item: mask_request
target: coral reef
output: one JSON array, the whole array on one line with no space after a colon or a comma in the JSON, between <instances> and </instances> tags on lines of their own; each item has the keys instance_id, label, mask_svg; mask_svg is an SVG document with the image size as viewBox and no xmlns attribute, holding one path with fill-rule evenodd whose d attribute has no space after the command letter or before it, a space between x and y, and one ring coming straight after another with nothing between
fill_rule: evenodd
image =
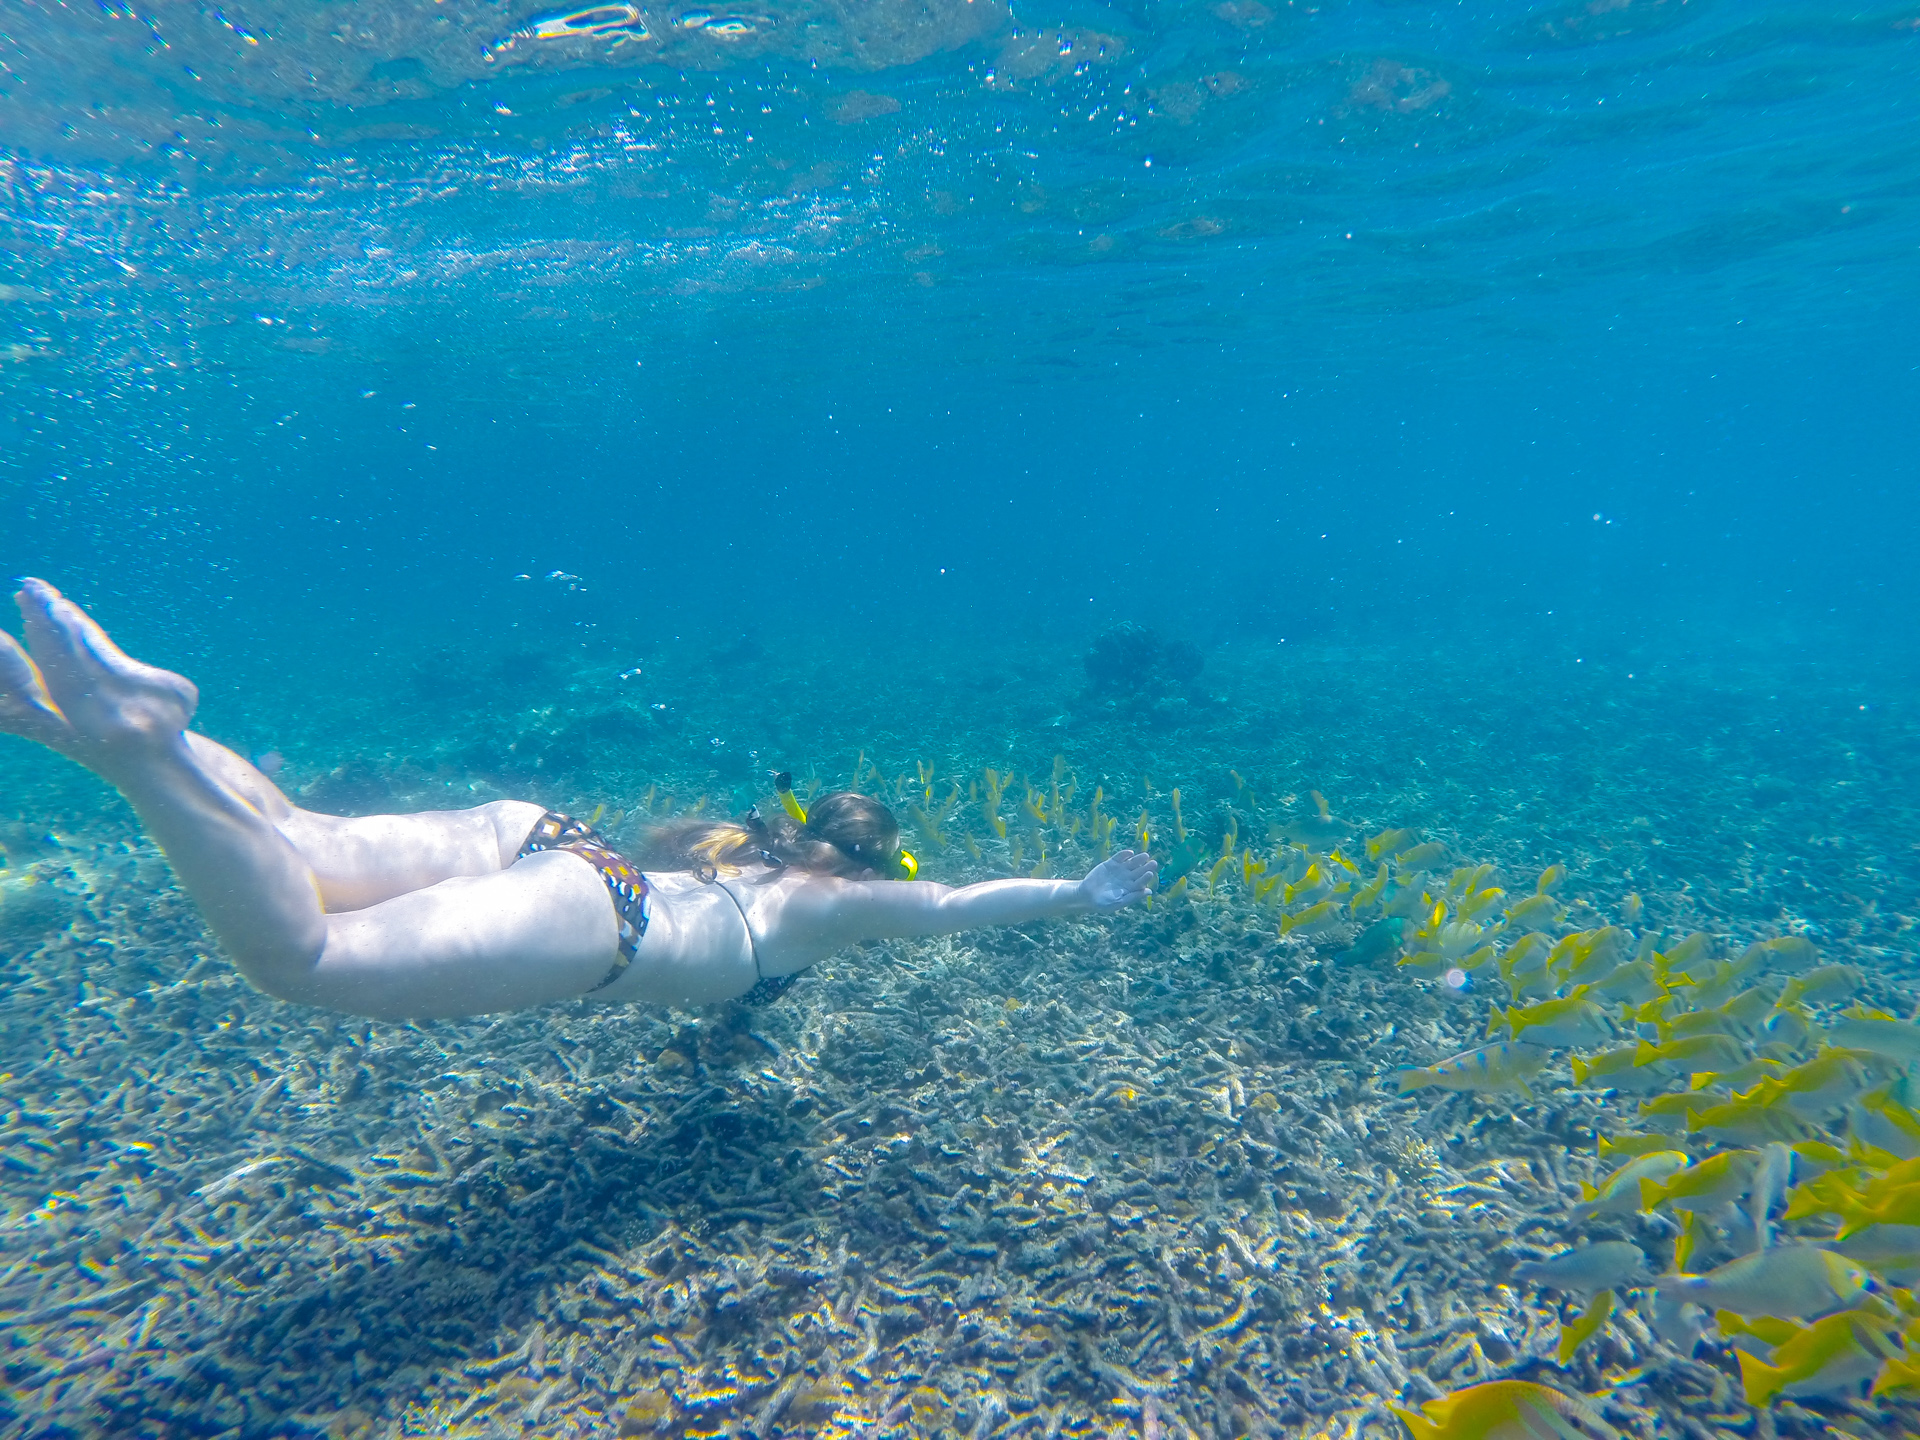
<instances>
[{"instance_id":1,"label":"coral reef","mask_svg":"<svg viewBox=\"0 0 1920 1440\"><path fill-rule=\"evenodd\" d=\"M1662 1270L1679 1241L1664 1213L1589 1213L1651 1097L1572 1070L1561 1037L1593 1022L1570 999L1578 985L1626 985L1639 948L1705 983L1714 950L1796 932L1859 976L1854 995L1809 1001L1817 1027L1852 1000L1903 1015L1913 1008L1905 943L1915 891L1899 785L1862 783L1896 773L1905 733L1864 734L1827 759L1756 747L1699 719L1731 701L1672 680L1566 722L1561 697L1536 690L1510 715L1460 705L1460 671L1365 666L1334 652L1291 656L1284 688L1263 661L1213 657L1237 703L1164 733L1117 713L1055 728L1038 702L1015 750L977 702L984 683L873 673L874 713L845 713L862 677L841 657L828 694L797 667L778 673L780 718L725 727L726 682L666 656L629 695L587 655L553 667L564 705L502 710L448 695L398 716L257 700L226 733L288 756L285 784L408 807L475 803L507 790L588 813L630 840L650 816L728 805L770 751L814 786L856 782L897 804L932 879L1070 871L1139 838L1188 867L1145 911L849 952L815 969L774 1006L684 1013L576 1005L464 1023L355 1022L259 997L232 973L127 817L86 781L11 750L6 823L0 1305L8 1320L8 1433L151 1435L1395 1435L1402 1408L1497 1380L1582 1392L1622 1434L1898 1435L1920 1422L1898 1394L1746 1400L1741 1353L1708 1327L1669 1335L1642 1281L1609 1309L1526 1283L1578 1243L1632 1241ZM1489 999L1555 1056L1530 1088L1396 1094L1395 1075L1488 1044ZM1747 1143L1689 1136L1686 1120L1657 1138L1700 1160ZM1614 920L1631 941L1576 945ZM1834 1224L1774 1216L1789 1238ZM1699 1235L1703 1264L1734 1237Z\"/></svg>"}]
</instances>

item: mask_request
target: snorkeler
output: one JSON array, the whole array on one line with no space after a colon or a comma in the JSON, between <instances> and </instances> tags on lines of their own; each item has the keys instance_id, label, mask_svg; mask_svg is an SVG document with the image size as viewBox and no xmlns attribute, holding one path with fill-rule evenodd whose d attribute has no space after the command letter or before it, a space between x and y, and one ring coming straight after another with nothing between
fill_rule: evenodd
<instances>
[{"instance_id":1,"label":"snorkeler","mask_svg":"<svg viewBox=\"0 0 1920 1440\"><path fill-rule=\"evenodd\" d=\"M128 658L91 618L47 583L28 578L17 596L33 658L0 630L0 730L32 739L81 764L120 790L158 843L213 931L254 986L284 999L380 1018L448 1017L522 1008L586 995L603 1002L705 1003L773 987L841 948L870 939L925 936L1123 907L1152 893L1155 860L1126 850L1096 865L1082 880L1005 879L958 887L890 878L912 873L891 812L868 796L836 791L805 809L783 788L785 813L773 819L678 824L655 836L667 866L642 874L586 826L528 802L498 801L467 810L346 818L301 811L242 757L187 729L199 697L191 681Z\"/></svg>"}]
</instances>

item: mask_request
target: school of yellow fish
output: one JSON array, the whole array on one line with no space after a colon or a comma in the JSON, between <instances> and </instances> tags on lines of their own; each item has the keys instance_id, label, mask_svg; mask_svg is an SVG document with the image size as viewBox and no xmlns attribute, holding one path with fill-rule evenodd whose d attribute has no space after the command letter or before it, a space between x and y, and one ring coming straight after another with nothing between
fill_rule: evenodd
<instances>
[{"instance_id":1,"label":"school of yellow fish","mask_svg":"<svg viewBox=\"0 0 1920 1440\"><path fill-rule=\"evenodd\" d=\"M1599 1138L1598 1160L1615 1168L1582 1194L1582 1219L1639 1222L1673 1236L1671 1268L1653 1276L1638 1245L1604 1239L1516 1270L1515 1279L1590 1302L1562 1323L1557 1361L1564 1368L1624 1304L1641 1307L1655 1332L1684 1352L1714 1337L1735 1353L1748 1404L1764 1408L1778 1399L1920 1397L1920 1302L1908 1287L1920 1281L1920 1099L1909 1071L1920 1058L1920 1025L1854 1002L1866 978L1853 966L1825 964L1806 936L1780 934L1726 955L1718 937L1695 932L1660 951L1658 933L1640 933L1641 902L1627 896L1619 924L1566 932L1565 867L1551 866L1524 897L1497 888L1492 865L1450 868L1444 845L1391 829L1364 841L1366 858L1294 844L1271 863L1242 861L1250 889L1281 908L1281 933L1309 937L1363 924L1351 960L1396 956L1401 969L1459 990L1482 984L1505 991L1491 1011L1487 1046L1393 1077L1401 1094L1425 1088L1528 1096L1564 1060L1568 1087L1612 1096L1638 1114L1631 1131ZM1497 1379L1427 1402L1420 1411L1392 1407L1416 1440L1616 1435L1592 1403L1545 1384Z\"/></svg>"}]
</instances>

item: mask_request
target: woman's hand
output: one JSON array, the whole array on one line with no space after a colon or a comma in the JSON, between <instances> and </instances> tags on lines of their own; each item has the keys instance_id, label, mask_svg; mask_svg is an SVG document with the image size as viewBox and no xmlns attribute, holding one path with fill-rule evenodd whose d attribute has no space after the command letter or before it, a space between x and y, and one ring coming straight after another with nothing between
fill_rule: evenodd
<instances>
[{"instance_id":1,"label":"woman's hand","mask_svg":"<svg viewBox=\"0 0 1920 1440\"><path fill-rule=\"evenodd\" d=\"M1153 892L1157 876L1157 861L1149 854L1123 850L1096 866L1079 884L1080 897L1098 911L1116 910L1144 898Z\"/></svg>"}]
</instances>

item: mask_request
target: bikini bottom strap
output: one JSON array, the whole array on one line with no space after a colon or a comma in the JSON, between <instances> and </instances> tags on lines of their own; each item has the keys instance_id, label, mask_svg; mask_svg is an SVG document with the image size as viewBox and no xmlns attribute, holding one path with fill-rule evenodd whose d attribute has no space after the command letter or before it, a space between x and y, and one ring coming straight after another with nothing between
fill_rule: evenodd
<instances>
[{"instance_id":1,"label":"bikini bottom strap","mask_svg":"<svg viewBox=\"0 0 1920 1440\"><path fill-rule=\"evenodd\" d=\"M613 900L619 928L617 958L608 973L588 993L604 989L622 976L634 960L650 919L650 887L645 876L614 851L591 826L557 812L547 811L534 826L515 859L555 849L572 853L590 862L600 874Z\"/></svg>"}]
</instances>

